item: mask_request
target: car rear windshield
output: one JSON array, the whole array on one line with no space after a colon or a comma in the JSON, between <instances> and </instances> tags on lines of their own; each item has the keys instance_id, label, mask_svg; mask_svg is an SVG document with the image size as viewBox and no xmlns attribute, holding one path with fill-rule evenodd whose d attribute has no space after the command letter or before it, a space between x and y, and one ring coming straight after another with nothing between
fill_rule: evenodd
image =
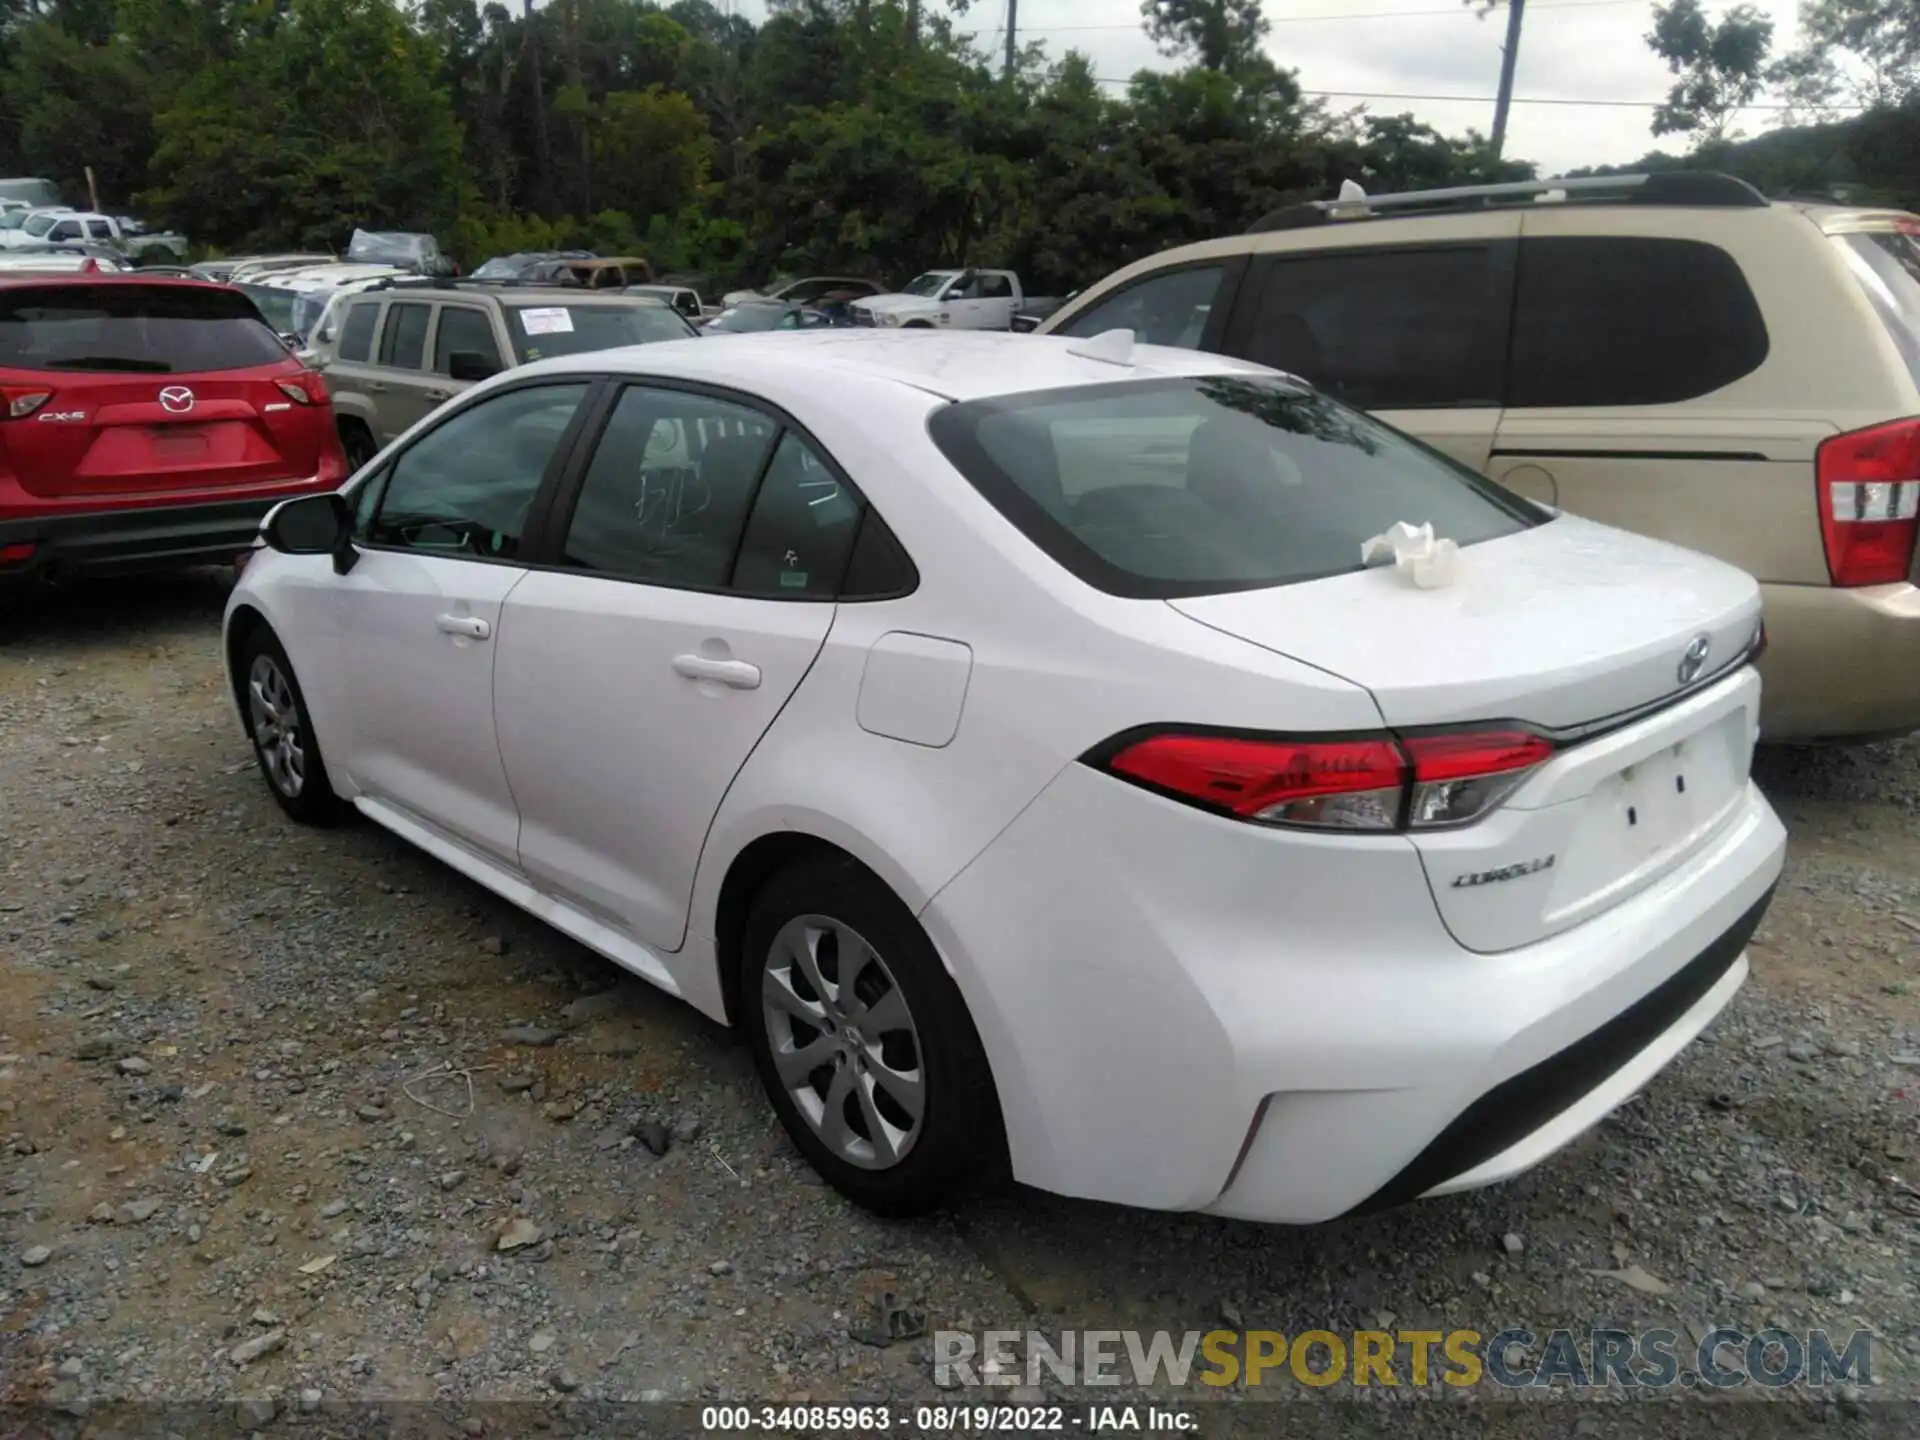
<instances>
[{"instance_id":1,"label":"car rear windshield","mask_svg":"<svg viewBox=\"0 0 1920 1440\"><path fill-rule=\"evenodd\" d=\"M0 368L80 372L195 373L250 368L287 360L287 351L247 297L234 291L111 281L84 285L17 286L0 289Z\"/></svg>"},{"instance_id":2,"label":"car rear windshield","mask_svg":"<svg viewBox=\"0 0 1920 1440\"><path fill-rule=\"evenodd\" d=\"M651 342L686 338L695 332L674 310L658 304L598 305L572 303L561 305L526 305L512 308L509 327L517 354L523 362Z\"/></svg>"},{"instance_id":3,"label":"car rear windshield","mask_svg":"<svg viewBox=\"0 0 1920 1440\"><path fill-rule=\"evenodd\" d=\"M1131 381L955 404L934 413L929 433L946 456L1007 519L1071 572L1102 591L1130 597L1163 598L1275 586L1359 570L1363 543L1401 521L1432 524L1436 533L1465 546L1520 531L1548 515L1431 449L1322 395L1265 377L1221 376Z\"/></svg>"},{"instance_id":4,"label":"car rear windshield","mask_svg":"<svg viewBox=\"0 0 1920 1440\"><path fill-rule=\"evenodd\" d=\"M1886 327L1916 384L1920 386L1920 221L1898 231L1850 233L1834 237L1854 275Z\"/></svg>"}]
</instances>

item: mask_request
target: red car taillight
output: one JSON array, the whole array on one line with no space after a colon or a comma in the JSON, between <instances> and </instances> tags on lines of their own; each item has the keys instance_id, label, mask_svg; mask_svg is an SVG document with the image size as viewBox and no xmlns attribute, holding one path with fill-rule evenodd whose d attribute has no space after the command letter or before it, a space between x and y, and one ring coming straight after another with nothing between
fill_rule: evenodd
<instances>
[{"instance_id":1,"label":"red car taillight","mask_svg":"<svg viewBox=\"0 0 1920 1440\"><path fill-rule=\"evenodd\" d=\"M324 379L318 372L304 371L298 378L276 380L277 387L292 400L303 405L316 405L326 403L330 397Z\"/></svg>"},{"instance_id":2,"label":"red car taillight","mask_svg":"<svg viewBox=\"0 0 1920 1440\"><path fill-rule=\"evenodd\" d=\"M1169 730L1103 747L1087 758L1102 769L1172 797L1258 823L1374 832L1444 827L1472 820L1498 804L1538 765L1555 753L1552 742L1532 732L1506 729L1309 739L1227 736Z\"/></svg>"},{"instance_id":3,"label":"red car taillight","mask_svg":"<svg viewBox=\"0 0 1920 1440\"><path fill-rule=\"evenodd\" d=\"M11 387L0 388L0 395L5 401L7 418L17 419L24 418L34 413L50 399L52 392L42 390Z\"/></svg>"},{"instance_id":4,"label":"red car taillight","mask_svg":"<svg viewBox=\"0 0 1920 1440\"><path fill-rule=\"evenodd\" d=\"M1920 419L1907 419L1831 437L1818 446L1816 465L1822 535L1832 583L1845 588L1905 580L1912 569L1916 538L1920 536Z\"/></svg>"}]
</instances>

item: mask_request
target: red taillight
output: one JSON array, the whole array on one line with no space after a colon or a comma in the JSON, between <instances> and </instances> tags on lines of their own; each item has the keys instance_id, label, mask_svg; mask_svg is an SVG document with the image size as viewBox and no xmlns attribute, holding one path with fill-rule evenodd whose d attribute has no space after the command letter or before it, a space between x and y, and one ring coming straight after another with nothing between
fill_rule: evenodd
<instances>
[{"instance_id":1,"label":"red taillight","mask_svg":"<svg viewBox=\"0 0 1920 1440\"><path fill-rule=\"evenodd\" d=\"M1832 584L1845 587L1896 582L1907 578L1912 568L1916 538L1920 536L1920 419L1907 419L1831 437L1818 446L1816 465L1822 533Z\"/></svg>"},{"instance_id":2,"label":"red taillight","mask_svg":"<svg viewBox=\"0 0 1920 1440\"><path fill-rule=\"evenodd\" d=\"M277 387L292 400L303 405L316 405L325 403L330 397L324 379L318 372L304 370L298 378L276 380Z\"/></svg>"},{"instance_id":3,"label":"red taillight","mask_svg":"<svg viewBox=\"0 0 1920 1440\"><path fill-rule=\"evenodd\" d=\"M7 418L15 419L24 418L34 413L50 399L52 392L9 387L0 389L0 396L5 398Z\"/></svg>"},{"instance_id":4,"label":"red taillight","mask_svg":"<svg viewBox=\"0 0 1920 1440\"><path fill-rule=\"evenodd\" d=\"M1170 795L1261 823L1372 831L1453 825L1476 818L1501 800L1554 751L1551 741L1524 730L1438 732L1400 739L1386 735L1322 740L1244 737L1162 732L1126 743L1098 763L1111 772Z\"/></svg>"},{"instance_id":5,"label":"red taillight","mask_svg":"<svg viewBox=\"0 0 1920 1440\"><path fill-rule=\"evenodd\" d=\"M1532 768L1549 759L1555 750L1551 742L1531 732L1514 730L1438 733L1407 737L1403 742L1414 769L1408 816L1409 827L1420 828L1457 824L1477 817L1504 799Z\"/></svg>"},{"instance_id":6,"label":"red taillight","mask_svg":"<svg viewBox=\"0 0 1920 1440\"><path fill-rule=\"evenodd\" d=\"M32 559L36 550L36 545L32 542L16 542L0 545L0 567L10 567L24 564Z\"/></svg>"}]
</instances>

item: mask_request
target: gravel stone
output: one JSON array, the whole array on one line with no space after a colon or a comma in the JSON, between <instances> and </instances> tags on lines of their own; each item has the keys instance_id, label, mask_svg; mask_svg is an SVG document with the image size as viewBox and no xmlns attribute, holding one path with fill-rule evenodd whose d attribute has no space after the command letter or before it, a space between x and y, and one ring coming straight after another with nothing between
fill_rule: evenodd
<instances>
[{"instance_id":1,"label":"gravel stone","mask_svg":"<svg viewBox=\"0 0 1920 1440\"><path fill-rule=\"evenodd\" d=\"M276 1328L239 1344L230 1351L228 1358L234 1366L243 1368L265 1356L276 1352L285 1346L288 1334L284 1329Z\"/></svg>"},{"instance_id":2,"label":"gravel stone","mask_svg":"<svg viewBox=\"0 0 1920 1440\"><path fill-rule=\"evenodd\" d=\"M44 1245L36 1245L23 1250L19 1256L19 1263L26 1268L35 1268L45 1265L52 1257L54 1253L51 1248Z\"/></svg>"}]
</instances>

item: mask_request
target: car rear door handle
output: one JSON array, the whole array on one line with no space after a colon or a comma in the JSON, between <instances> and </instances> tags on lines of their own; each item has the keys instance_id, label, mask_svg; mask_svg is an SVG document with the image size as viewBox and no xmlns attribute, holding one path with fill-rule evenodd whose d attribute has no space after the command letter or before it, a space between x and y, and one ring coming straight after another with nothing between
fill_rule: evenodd
<instances>
[{"instance_id":1,"label":"car rear door handle","mask_svg":"<svg viewBox=\"0 0 1920 1440\"><path fill-rule=\"evenodd\" d=\"M761 672L758 667L744 661L715 659L695 654L684 654L673 657L672 666L677 674L690 679L716 681L731 688L749 690L758 688L761 682Z\"/></svg>"},{"instance_id":2,"label":"car rear door handle","mask_svg":"<svg viewBox=\"0 0 1920 1440\"><path fill-rule=\"evenodd\" d=\"M383 382L371 381L366 383L364 388L372 393L385 393L387 387Z\"/></svg>"},{"instance_id":3,"label":"car rear door handle","mask_svg":"<svg viewBox=\"0 0 1920 1440\"><path fill-rule=\"evenodd\" d=\"M478 617L442 614L435 617L436 628L443 633L485 641L490 635L490 625L486 620Z\"/></svg>"},{"instance_id":4,"label":"car rear door handle","mask_svg":"<svg viewBox=\"0 0 1920 1440\"><path fill-rule=\"evenodd\" d=\"M442 402L451 398L451 391L431 389L424 392L424 398L436 402Z\"/></svg>"}]
</instances>

